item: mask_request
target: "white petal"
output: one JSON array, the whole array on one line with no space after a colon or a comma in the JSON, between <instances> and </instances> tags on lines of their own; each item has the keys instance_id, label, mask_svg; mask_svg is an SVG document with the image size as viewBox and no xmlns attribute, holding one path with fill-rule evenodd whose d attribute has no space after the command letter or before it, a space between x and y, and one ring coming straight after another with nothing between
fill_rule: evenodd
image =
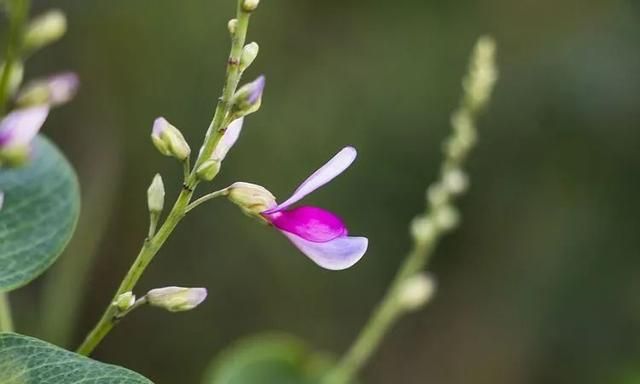
<instances>
[{"instance_id":1,"label":"white petal","mask_svg":"<svg viewBox=\"0 0 640 384\"><path fill-rule=\"evenodd\" d=\"M239 137L242 129L244 117L240 118L235 120L229 124L226 131L215 148L213 153L210 159L221 161L225 158L228 152L233 146Z\"/></svg>"},{"instance_id":2,"label":"white petal","mask_svg":"<svg viewBox=\"0 0 640 384\"><path fill-rule=\"evenodd\" d=\"M266 212L266 214L284 209L300 200L312 192L329 182L347 169L353 162L358 154L354 147L345 147L323 166L316 171L301 184L296 190L291 197L276 207Z\"/></svg>"},{"instance_id":3,"label":"white petal","mask_svg":"<svg viewBox=\"0 0 640 384\"><path fill-rule=\"evenodd\" d=\"M320 267L331 270L341 270L349 268L359 261L367 251L368 243L368 239L364 237L348 237L350 236L339 237L330 241L321 243L308 241L296 235L283 231L281 231L294 245Z\"/></svg>"}]
</instances>

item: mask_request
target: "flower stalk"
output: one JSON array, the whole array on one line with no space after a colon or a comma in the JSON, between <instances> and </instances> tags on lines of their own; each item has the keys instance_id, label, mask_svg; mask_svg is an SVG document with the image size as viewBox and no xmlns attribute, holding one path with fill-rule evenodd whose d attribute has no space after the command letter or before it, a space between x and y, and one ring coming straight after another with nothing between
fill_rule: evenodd
<instances>
[{"instance_id":1,"label":"flower stalk","mask_svg":"<svg viewBox=\"0 0 640 384\"><path fill-rule=\"evenodd\" d=\"M0 115L4 115L6 111L6 106L10 91L11 79L21 54L22 48L23 33L27 16L29 12L30 4L30 0L10 0L7 4L9 8L9 35L5 55L5 59L0 78Z\"/></svg>"},{"instance_id":2,"label":"flower stalk","mask_svg":"<svg viewBox=\"0 0 640 384\"><path fill-rule=\"evenodd\" d=\"M8 294L3 291L0 295L0 332L13 332L13 323L11 309L9 301Z\"/></svg>"},{"instance_id":3,"label":"flower stalk","mask_svg":"<svg viewBox=\"0 0 640 384\"><path fill-rule=\"evenodd\" d=\"M439 241L444 234L454 229L457 223L457 214L453 205L454 199L463 192L466 186L466 176L462 170L466 159L476 141L476 119L488 102L497 76L495 64L495 42L490 37L482 37L477 42L470 63L469 72L463 81L464 94L460 105L452 116L452 132L445 142L444 155L440 178L428 188L426 211L415 218L411 226L411 232L413 239L413 248L406 257L384 297L352 345L335 367L323 380L323 384L350 384L381 343L384 337L399 318L410 311L403 303L403 295L407 282L419 275L427 265ZM429 295L422 305L428 303Z\"/></svg>"},{"instance_id":4,"label":"flower stalk","mask_svg":"<svg viewBox=\"0 0 640 384\"><path fill-rule=\"evenodd\" d=\"M181 192L164 222L153 237L146 239L138 255L120 285L110 303L114 301L122 294L133 290L146 269L179 223L189 210L189 205L199 181L196 171L205 161L209 159L225 132L227 126L230 122L228 118L231 107L231 100L238 86L242 73L240 69L240 61L247 33L251 11L246 10L243 6L245 1L238 0L235 25L231 34L231 52L227 63L226 78L222 94L217 104L214 115L206 134L202 148L193 167L185 179ZM110 304L106 309L100 319L76 351L80 354L89 355L117 323L117 308ZM189 166L185 164L185 171Z\"/></svg>"}]
</instances>

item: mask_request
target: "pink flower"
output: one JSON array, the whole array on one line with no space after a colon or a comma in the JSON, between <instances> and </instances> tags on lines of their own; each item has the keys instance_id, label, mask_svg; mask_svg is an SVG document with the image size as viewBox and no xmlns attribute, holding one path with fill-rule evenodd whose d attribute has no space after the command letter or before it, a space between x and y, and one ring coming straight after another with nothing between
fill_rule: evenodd
<instances>
[{"instance_id":1,"label":"pink flower","mask_svg":"<svg viewBox=\"0 0 640 384\"><path fill-rule=\"evenodd\" d=\"M261 216L288 238L295 246L313 261L320 266L327 269L338 270L349 268L361 259L368 247L368 239L364 237L354 237L348 236L348 231L342 219L333 213L318 207L310 206L290 207L306 196L324 185L343 172L353 163L357 155L356 149L350 147L346 147L304 181L286 201L274 207L261 212Z\"/></svg>"}]
</instances>

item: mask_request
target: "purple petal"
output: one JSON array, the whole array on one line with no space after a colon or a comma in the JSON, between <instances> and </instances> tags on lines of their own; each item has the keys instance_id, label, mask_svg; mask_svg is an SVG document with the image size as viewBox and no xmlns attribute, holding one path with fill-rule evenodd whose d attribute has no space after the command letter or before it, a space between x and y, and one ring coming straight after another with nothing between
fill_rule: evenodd
<instances>
[{"instance_id":1,"label":"purple petal","mask_svg":"<svg viewBox=\"0 0 640 384\"><path fill-rule=\"evenodd\" d=\"M226 156L228 152L238 139L242 129L244 117L240 117L242 118L237 119L230 123L220 141L217 145L211 157L213 160L222 161Z\"/></svg>"},{"instance_id":2,"label":"purple petal","mask_svg":"<svg viewBox=\"0 0 640 384\"><path fill-rule=\"evenodd\" d=\"M251 90L249 96L247 100L249 104L253 104L257 102L262 96L263 91L265 86L266 80L264 75L260 75L252 84Z\"/></svg>"},{"instance_id":3,"label":"purple petal","mask_svg":"<svg viewBox=\"0 0 640 384\"><path fill-rule=\"evenodd\" d=\"M281 231L294 245L314 262L318 265L326 269L333 270L341 270L349 268L359 261L366 252L368 245L368 239L363 237L353 237L343 236L324 243L311 242L288 232Z\"/></svg>"},{"instance_id":4,"label":"purple petal","mask_svg":"<svg viewBox=\"0 0 640 384\"><path fill-rule=\"evenodd\" d=\"M272 213L283 209L297 202L312 192L324 185L343 172L353 163L357 155L357 151L352 147L345 147L323 166L316 171L299 186L290 198L276 207L263 213L267 214Z\"/></svg>"},{"instance_id":5,"label":"purple petal","mask_svg":"<svg viewBox=\"0 0 640 384\"><path fill-rule=\"evenodd\" d=\"M29 145L44 123L49 111L49 106L44 105L17 110L8 114L5 118L0 121L0 147L7 147L24 146Z\"/></svg>"},{"instance_id":6,"label":"purple petal","mask_svg":"<svg viewBox=\"0 0 640 384\"><path fill-rule=\"evenodd\" d=\"M273 225L279 229L296 235L308 241L315 242L326 242L348 234L346 226L338 216L328 211L321 208L310 206L304 206L293 209L275 212L269 215L264 215Z\"/></svg>"},{"instance_id":7,"label":"purple petal","mask_svg":"<svg viewBox=\"0 0 640 384\"><path fill-rule=\"evenodd\" d=\"M74 72L64 72L51 76L48 80L48 85L51 93L50 98L50 103L56 105L65 103L71 100L75 95L79 86L79 78Z\"/></svg>"}]
</instances>

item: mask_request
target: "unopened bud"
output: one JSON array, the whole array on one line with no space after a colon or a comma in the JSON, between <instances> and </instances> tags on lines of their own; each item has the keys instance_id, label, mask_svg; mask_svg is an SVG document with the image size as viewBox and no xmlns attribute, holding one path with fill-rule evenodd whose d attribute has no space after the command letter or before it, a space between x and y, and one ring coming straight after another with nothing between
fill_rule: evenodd
<instances>
[{"instance_id":1,"label":"unopened bud","mask_svg":"<svg viewBox=\"0 0 640 384\"><path fill-rule=\"evenodd\" d=\"M216 146L211 156L211 159L216 160L220 162L224 159L229 151L237 141L241 132L243 125L244 118L239 118L230 123L222 137Z\"/></svg>"},{"instance_id":2,"label":"unopened bud","mask_svg":"<svg viewBox=\"0 0 640 384\"><path fill-rule=\"evenodd\" d=\"M220 171L221 165L220 161L214 159L210 159L205 161L200 165L196 171L196 174L200 180L206 181L210 181L214 179Z\"/></svg>"},{"instance_id":3,"label":"unopened bud","mask_svg":"<svg viewBox=\"0 0 640 384\"><path fill-rule=\"evenodd\" d=\"M161 213L164 207L165 193L165 189L163 183L162 177L158 174L156 174L153 179L151 184L147 191L148 201L148 208L150 212L155 213Z\"/></svg>"},{"instance_id":4,"label":"unopened bud","mask_svg":"<svg viewBox=\"0 0 640 384\"><path fill-rule=\"evenodd\" d=\"M16 98L16 104L20 106L28 106L44 104L55 106L66 103L74 97L77 91L79 84L78 76L75 73L69 72L54 75L46 79L37 80L30 83L19 92Z\"/></svg>"},{"instance_id":5,"label":"unopened bud","mask_svg":"<svg viewBox=\"0 0 640 384\"><path fill-rule=\"evenodd\" d=\"M234 19L229 20L228 25L227 24L228 28L230 34L233 35L235 34L237 27L238 20L234 18Z\"/></svg>"},{"instance_id":6,"label":"unopened bud","mask_svg":"<svg viewBox=\"0 0 640 384\"><path fill-rule=\"evenodd\" d=\"M444 204L449 200L449 196L447 191L441 184L437 183L430 186L427 191L427 199L430 205L435 206L439 206Z\"/></svg>"},{"instance_id":7,"label":"unopened bud","mask_svg":"<svg viewBox=\"0 0 640 384\"><path fill-rule=\"evenodd\" d=\"M445 171L443 178L444 185L448 192L452 194L457 195L463 193L467 189L468 185L468 179L466 175L460 168L456 168Z\"/></svg>"},{"instance_id":8,"label":"unopened bud","mask_svg":"<svg viewBox=\"0 0 640 384\"><path fill-rule=\"evenodd\" d=\"M432 220L424 216L420 216L415 218L412 222L410 227L412 235L416 242L425 243L433 239L436 233L437 228L435 226Z\"/></svg>"},{"instance_id":9,"label":"unopened bud","mask_svg":"<svg viewBox=\"0 0 640 384\"><path fill-rule=\"evenodd\" d=\"M265 78L262 74L256 80L241 87L235 94L232 100L233 113L236 118L241 117L255 112L261 107L262 96L265 85Z\"/></svg>"},{"instance_id":10,"label":"unopened bud","mask_svg":"<svg viewBox=\"0 0 640 384\"><path fill-rule=\"evenodd\" d=\"M166 287L151 290L146 294L147 301L150 305L162 308L172 312L188 311L196 307L206 299L207 295L207 290L203 288Z\"/></svg>"},{"instance_id":11,"label":"unopened bud","mask_svg":"<svg viewBox=\"0 0 640 384\"><path fill-rule=\"evenodd\" d=\"M242 4L242 6L243 10L247 12L251 12L255 10L258 6L259 4L259 0L244 0Z\"/></svg>"},{"instance_id":12,"label":"unopened bud","mask_svg":"<svg viewBox=\"0 0 640 384\"><path fill-rule=\"evenodd\" d=\"M407 311L414 311L419 309L427 303L433 296L435 292L435 283L433 278L424 273L419 273L406 279L400 287L397 299L402 308Z\"/></svg>"},{"instance_id":13,"label":"unopened bud","mask_svg":"<svg viewBox=\"0 0 640 384\"><path fill-rule=\"evenodd\" d=\"M33 19L27 27L24 37L24 42L25 48L30 50L37 49L50 44L61 38L66 31L67 24L65 14L59 10L51 10Z\"/></svg>"},{"instance_id":14,"label":"unopened bud","mask_svg":"<svg viewBox=\"0 0 640 384\"><path fill-rule=\"evenodd\" d=\"M0 163L12 166L18 166L22 165L28 160L30 153L31 143L44 123L48 114L49 110L48 106L38 106L34 107L21 109L11 112L0 121Z\"/></svg>"},{"instance_id":15,"label":"unopened bud","mask_svg":"<svg viewBox=\"0 0 640 384\"><path fill-rule=\"evenodd\" d=\"M158 151L164 155L177 158L179 160L184 161L190 154L190 148L181 132L162 117L160 117L155 120L152 131L151 137L154 144Z\"/></svg>"},{"instance_id":16,"label":"unopened bud","mask_svg":"<svg viewBox=\"0 0 640 384\"><path fill-rule=\"evenodd\" d=\"M127 311L129 309L134 305L136 298L134 294L133 296L133 293L129 291L122 294L117 297L117 299L111 304L114 306L121 312Z\"/></svg>"},{"instance_id":17,"label":"unopened bud","mask_svg":"<svg viewBox=\"0 0 640 384\"><path fill-rule=\"evenodd\" d=\"M437 227L443 231L448 231L454 229L458 224L460 219L458 211L452 206L447 204L437 208L434 212L434 216L433 220Z\"/></svg>"},{"instance_id":18,"label":"unopened bud","mask_svg":"<svg viewBox=\"0 0 640 384\"><path fill-rule=\"evenodd\" d=\"M259 45L255 42L246 45L243 49L242 54L240 60L240 71L245 71L253 62L256 58L258 54L259 50Z\"/></svg>"},{"instance_id":19,"label":"unopened bud","mask_svg":"<svg viewBox=\"0 0 640 384\"><path fill-rule=\"evenodd\" d=\"M276 201L274 196L266 189L262 186L250 183L241 182L237 182L228 187L229 192L227 196L229 200L240 207L244 213L250 216L257 216L262 212L276 206Z\"/></svg>"}]
</instances>

